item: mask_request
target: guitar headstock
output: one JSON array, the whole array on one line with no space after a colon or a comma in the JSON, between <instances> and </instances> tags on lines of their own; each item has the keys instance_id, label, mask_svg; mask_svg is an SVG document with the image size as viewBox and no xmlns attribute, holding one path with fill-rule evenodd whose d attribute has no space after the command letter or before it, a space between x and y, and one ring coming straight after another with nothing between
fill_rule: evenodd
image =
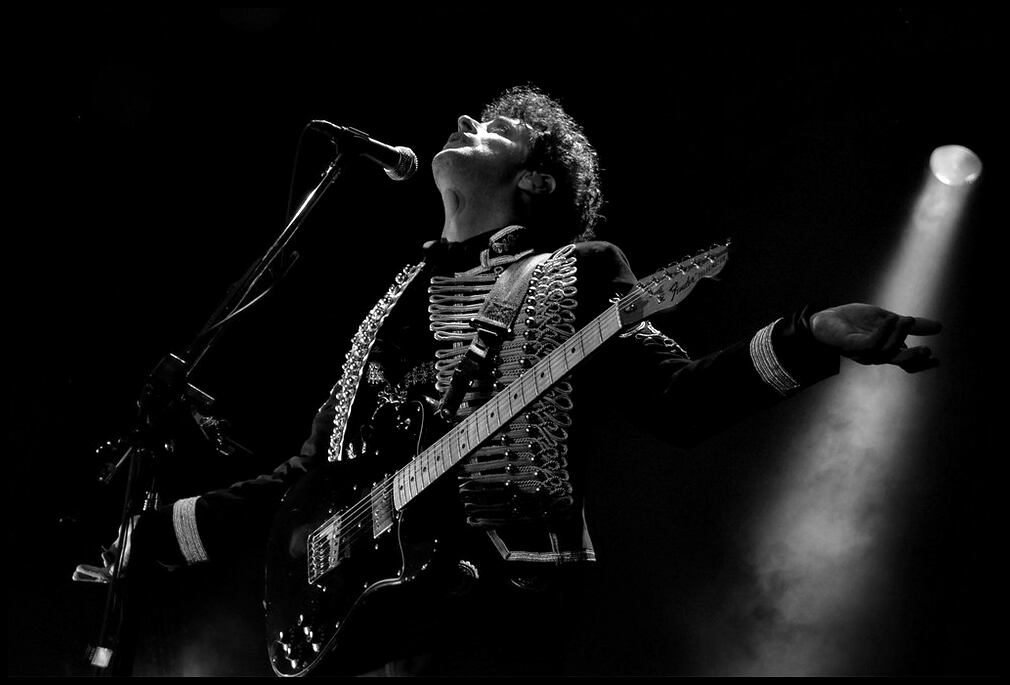
<instances>
[{"instance_id":1,"label":"guitar headstock","mask_svg":"<svg viewBox=\"0 0 1010 685\"><path fill-rule=\"evenodd\" d=\"M728 259L729 240L669 265L640 281L618 303L622 326L628 326L638 322L656 313L671 309L684 299L701 279L715 276L721 271Z\"/></svg>"}]
</instances>

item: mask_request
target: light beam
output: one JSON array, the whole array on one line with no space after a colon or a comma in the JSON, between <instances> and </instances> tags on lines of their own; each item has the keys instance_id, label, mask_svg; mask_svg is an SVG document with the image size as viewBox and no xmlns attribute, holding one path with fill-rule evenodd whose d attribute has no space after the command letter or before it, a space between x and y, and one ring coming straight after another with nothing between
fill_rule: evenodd
<instances>
[{"instance_id":1,"label":"light beam","mask_svg":"<svg viewBox=\"0 0 1010 685\"><path fill-rule=\"evenodd\" d=\"M888 559L895 553L893 536L902 514L901 495L917 449L915 430L943 417L931 416L917 391L922 381L889 366L857 367L847 363L841 378L835 380L787 449L787 473L753 531L750 561L757 577L750 614L763 617L751 626L752 645L748 656L727 669L733 675L820 676L852 674L853 654L880 651L866 638L887 621L885 599L894 582ZM981 162L973 152L960 146L944 146L931 155L930 168L892 262L880 278L874 303L901 314L937 318L938 296L956 230L972 184L981 174Z\"/></svg>"}]
</instances>

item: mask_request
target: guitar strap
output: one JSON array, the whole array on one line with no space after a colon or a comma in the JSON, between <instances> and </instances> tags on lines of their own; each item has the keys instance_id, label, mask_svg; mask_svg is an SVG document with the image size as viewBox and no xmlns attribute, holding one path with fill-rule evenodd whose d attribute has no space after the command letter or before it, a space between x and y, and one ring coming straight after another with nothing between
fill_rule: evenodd
<instances>
[{"instance_id":1,"label":"guitar strap","mask_svg":"<svg viewBox=\"0 0 1010 685\"><path fill-rule=\"evenodd\" d=\"M460 360L451 377L449 386L441 399L437 409L439 416L448 422L454 417L467 391L477 374L499 348L514 322L527 292L534 270L551 256L548 252L537 255L531 255L512 264L498 277L487 296L479 313L470 323L477 332L466 353Z\"/></svg>"}]
</instances>

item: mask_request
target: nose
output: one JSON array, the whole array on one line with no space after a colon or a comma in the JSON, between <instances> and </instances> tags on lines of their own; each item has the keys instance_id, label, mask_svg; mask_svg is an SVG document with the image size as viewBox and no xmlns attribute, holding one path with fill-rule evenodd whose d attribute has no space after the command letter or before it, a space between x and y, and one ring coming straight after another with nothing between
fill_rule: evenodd
<instances>
[{"instance_id":1,"label":"nose","mask_svg":"<svg viewBox=\"0 0 1010 685\"><path fill-rule=\"evenodd\" d=\"M478 122L470 116L464 114L458 118L457 122L458 126L458 131L462 132L475 133L477 132Z\"/></svg>"}]
</instances>

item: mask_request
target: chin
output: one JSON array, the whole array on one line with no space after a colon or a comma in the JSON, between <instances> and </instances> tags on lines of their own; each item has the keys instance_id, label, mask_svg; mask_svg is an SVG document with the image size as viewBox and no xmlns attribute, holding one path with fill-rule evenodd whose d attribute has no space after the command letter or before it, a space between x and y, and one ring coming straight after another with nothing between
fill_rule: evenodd
<instances>
[{"instance_id":1,"label":"chin","mask_svg":"<svg viewBox=\"0 0 1010 685\"><path fill-rule=\"evenodd\" d=\"M433 157L431 163L433 173L437 176L442 171L457 167L460 159L460 155L455 148L444 148Z\"/></svg>"}]
</instances>

